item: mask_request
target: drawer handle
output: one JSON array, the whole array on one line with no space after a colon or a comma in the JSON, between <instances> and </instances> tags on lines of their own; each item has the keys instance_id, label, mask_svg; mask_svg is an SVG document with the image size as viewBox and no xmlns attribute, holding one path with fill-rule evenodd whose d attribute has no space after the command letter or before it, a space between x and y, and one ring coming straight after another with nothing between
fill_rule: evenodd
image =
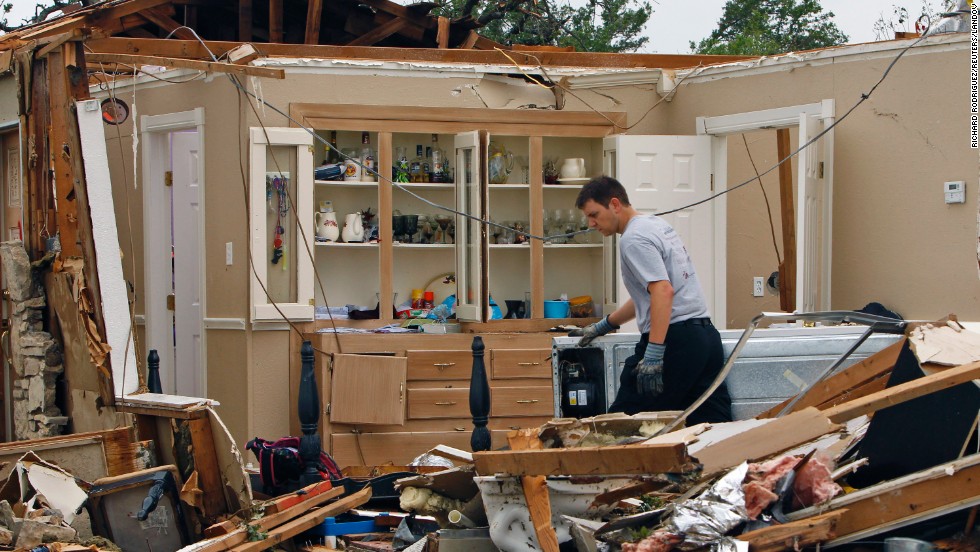
<instances>
[{"instance_id":1,"label":"drawer handle","mask_svg":"<svg viewBox=\"0 0 980 552\"><path fill-rule=\"evenodd\" d=\"M516 402L519 404L532 404L537 403L540 401L537 399L527 399L523 400L517 400Z\"/></svg>"},{"instance_id":2,"label":"drawer handle","mask_svg":"<svg viewBox=\"0 0 980 552\"><path fill-rule=\"evenodd\" d=\"M456 363L454 362L449 362L447 363L433 363L433 366L438 368L441 369L448 368L456 365Z\"/></svg>"},{"instance_id":3,"label":"drawer handle","mask_svg":"<svg viewBox=\"0 0 980 552\"><path fill-rule=\"evenodd\" d=\"M433 404L440 406L449 406L456 405L458 401L438 401L440 402L436 402Z\"/></svg>"},{"instance_id":4,"label":"drawer handle","mask_svg":"<svg viewBox=\"0 0 980 552\"><path fill-rule=\"evenodd\" d=\"M454 430L458 432L462 432L466 431L466 428L464 427L454 427Z\"/></svg>"},{"instance_id":5,"label":"drawer handle","mask_svg":"<svg viewBox=\"0 0 980 552\"><path fill-rule=\"evenodd\" d=\"M520 362L516 364L523 367L526 366L538 366L541 364L538 362Z\"/></svg>"}]
</instances>

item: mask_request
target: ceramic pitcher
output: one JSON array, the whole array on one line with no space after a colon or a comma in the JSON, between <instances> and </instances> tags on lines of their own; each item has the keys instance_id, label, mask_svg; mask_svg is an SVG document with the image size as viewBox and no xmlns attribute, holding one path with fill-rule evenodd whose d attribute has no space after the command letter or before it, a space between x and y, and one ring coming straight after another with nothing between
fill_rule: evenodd
<instances>
[{"instance_id":1,"label":"ceramic pitcher","mask_svg":"<svg viewBox=\"0 0 980 552\"><path fill-rule=\"evenodd\" d=\"M348 243L356 243L363 242L364 238L364 231L361 213L352 213L345 216L345 226L342 235L344 241Z\"/></svg>"},{"instance_id":2,"label":"ceramic pitcher","mask_svg":"<svg viewBox=\"0 0 980 552\"><path fill-rule=\"evenodd\" d=\"M335 212L315 212L315 219L316 236L322 240L330 242L336 242L340 235L340 230L336 218Z\"/></svg>"}]
</instances>

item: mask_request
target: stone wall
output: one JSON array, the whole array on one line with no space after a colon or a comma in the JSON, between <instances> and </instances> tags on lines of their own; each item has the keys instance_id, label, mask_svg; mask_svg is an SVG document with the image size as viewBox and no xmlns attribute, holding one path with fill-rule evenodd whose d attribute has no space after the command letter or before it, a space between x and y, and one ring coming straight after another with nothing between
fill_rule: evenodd
<instances>
[{"instance_id":1,"label":"stone wall","mask_svg":"<svg viewBox=\"0 0 980 552\"><path fill-rule=\"evenodd\" d=\"M10 338L12 362L15 374L12 384L14 438L19 440L32 439L60 435L69 421L56 405L56 382L64 371L61 347L44 328L44 311L46 304L43 286L35 273L21 241L0 242L0 256L12 305Z\"/></svg>"}]
</instances>

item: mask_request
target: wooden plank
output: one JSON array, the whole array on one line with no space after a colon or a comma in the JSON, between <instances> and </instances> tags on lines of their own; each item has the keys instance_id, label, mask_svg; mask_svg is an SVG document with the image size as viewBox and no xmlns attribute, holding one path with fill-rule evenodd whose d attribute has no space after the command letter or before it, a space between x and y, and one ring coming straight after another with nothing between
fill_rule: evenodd
<instances>
[{"instance_id":1,"label":"wooden plank","mask_svg":"<svg viewBox=\"0 0 980 552\"><path fill-rule=\"evenodd\" d=\"M307 486L296 492L288 495L279 497L264 506L264 514L268 515L281 512L305 501L312 497L326 493L334 488L330 481L321 481Z\"/></svg>"},{"instance_id":2,"label":"wooden plank","mask_svg":"<svg viewBox=\"0 0 980 552\"><path fill-rule=\"evenodd\" d=\"M398 32L410 24L407 20L400 18L394 18L384 24L377 26L369 32L362 35L347 43L346 46L371 46Z\"/></svg>"},{"instance_id":3,"label":"wooden plank","mask_svg":"<svg viewBox=\"0 0 980 552\"><path fill-rule=\"evenodd\" d=\"M707 477L726 469L733 467L744 461L752 461L764 459L836 430L840 427L831 421L825 414L812 407L764 423L760 423L749 429L703 447L692 445L690 453L703 465L703 477ZM726 424L717 424L714 429L720 431L724 430ZM710 437L710 430L700 437L705 440Z\"/></svg>"},{"instance_id":4,"label":"wooden plank","mask_svg":"<svg viewBox=\"0 0 980 552\"><path fill-rule=\"evenodd\" d=\"M52 150L52 161L55 193L57 198L57 230L60 234L63 257L81 256L82 252L78 242L78 220L77 205L75 200L73 167L70 160L73 153L68 146L68 132L71 100L69 93L63 55L59 47L58 51L49 53L47 62L51 126L48 134L49 146Z\"/></svg>"},{"instance_id":5,"label":"wooden plank","mask_svg":"<svg viewBox=\"0 0 980 552\"><path fill-rule=\"evenodd\" d=\"M564 111L546 110L515 110L480 108L438 108L409 106L374 106L369 110L365 110L363 106L352 104L296 103L290 106L290 114L296 118L343 120L354 120L360 123L369 123L373 120L385 121L440 122L488 124L498 123L567 125L608 127L613 126L609 119L618 124L625 124L625 112ZM524 134L533 138L546 135L539 132ZM385 131L387 127L378 127L377 130ZM415 132L423 132L416 126ZM376 128L365 128L365 130L376 130Z\"/></svg>"},{"instance_id":6,"label":"wooden plank","mask_svg":"<svg viewBox=\"0 0 980 552\"><path fill-rule=\"evenodd\" d=\"M284 25L283 0L269 0L269 42L278 43L283 42L284 34Z\"/></svg>"},{"instance_id":7,"label":"wooden plank","mask_svg":"<svg viewBox=\"0 0 980 552\"><path fill-rule=\"evenodd\" d=\"M270 548L322 522L325 518L341 514L366 503L371 498L371 487L367 486L360 491L326 506L317 509L278 528L269 532L267 538L261 541L249 542L232 549L236 552L254 552Z\"/></svg>"},{"instance_id":8,"label":"wooden plank","mask_svg":"<svg viewBox=\"0 0 980 552\"><path fill-rule=\"evenodd\" d=\"M822 412L835 423L842 423L859 416L871 413L928 394L946 389L980 378L980 361L943 370L909 382L904 383L840 405Z\"/></svg>"},{"instance_id":9,"label":"wooden plank","mask_svg":"<svg viewBox=\"0 0 980 552\"><path fill-rule=\"evenodd\" d=\"M836 535L836 527L839 520L848 510L842 509L796 521L776 525L744 533L734 538L749 543L750 552L777 552L785 550L798 550L808 546L832 540Z\"/></svg>"},{"instance_id":10,"label":"wooden plank","mask_svg":"<svg viewBox=\"0 0 980 552\"><path fill-rule=\"evenodd\" d=\"M210 519L229 512L223 491L220 469L214 452L214 442L209 420L205 418L190 420L186 422L189 428L193 448L194 468L198 475L198 486L203 493L203 511L205 518Z\"/></svg>"},{"instance_id":11,"label":"wooden plank","mask_svg":"<svg viewBox=\"0 0 980 552\"><path fill-rule=\"evenodd\" d=\"M249 42L253 40L252 24L253 20L252 12L253 8L253 4L252 0L238 0L238 7L239 18L238 25L238 37L241 42Z\"/></svg>"},{"instance_id":12,"label":"wooden plank","mask_svg":"<svg viewBox=\"0 0 980 552\"><path fill-rule=\"evenodd\" d=\"M158 8L151 8L141 11L140 15L170 34L180 39L189 40L196 40L194 33L189 29L182 26L167 15L164 11Z\"/></svg>"},{"instance_id":13,"label":"wooden plank","mask_svg":"<svg viewBox=\"0 0 980 552\"><path fill-rule=\"evenodd\" d=\"M450 21L447 17L439 16L437 20L437 36L436 40L438 49L446 49L449 47Z\"/></svg>"},{"instance_id":14,"label":"wooden plank","mask_svg":"<svg viewBox=\"0 0 980 552\"><path fill-rule=\"evenodd\" d=\"M796 254L795 207L793 189L793 178L792 159L779 166L780 207L783 249L783 258L779 276L780 302L780 309L785 312L791 312L795 311ZM782 160L789 156L791 149L789 129L777 129L777 159Z\"/></svg>"},{"instance_id":15,"label":"wooden plank","mask_svg":"<svg viewBox=\"0 0 980 552\"><path fill-rule=\"evenodd\" d=\"M298 516L309 509L320 505L331 499L343 494L344 489L340 487L315 495L310 496L306 499L282 511L265 516L248 524L249 526L264 532L281 525ZM196 552L213 552L230 550L247 541L249 531L245 528L239 528L231 532L205 541L198 542L187 549ZM366 490L370 491L370 486Z\"/></svg>"},{"instance_id":16,"label":"wooden plank","mask_svg":"<svg viewBox=\"0 0 980 552\"><path fill-rule=\"evenodd\" d=\"M790 513L787 517L791 520L805 519L827 510L847 509L837 524L837 538L828 544L841 544L964 508L980 503L980 487L976 483L980 475L980 455L972 455L955 461L845 494L826 503Z\"/></svg>"},{"instance_id":17,"label":"wooden plank","mask_svg":"<svg viewBox=\"0 0 980 552\"><path fill-rule=\"evenodd\" d=\"M385 298L381 303L384 307L386 314L388 307L386 301L394 296L393 272L394 270L392 228L392 217L394 209L392 195L392 186L386 182L378 185L378 218L380 243L379 248L379 287L380 297ZM378 161L377 168L379 173L386 177L390 177L390 172L393 165L392 136L391 131L380 131L378 135Z\"/></svg>"},{"instance_id":18,"label":"wooden plank","mask_svg":"<svg viewBox=\"0 0 980 552\"><path fill-rule=\"evenodd\" d=\"M530 136L529 141L529 170L531 229L531 233L540 236L545 235L544 226L543 172L540 168L544 165L543 154L543 140L541 136ZM531 294L531 308L530 317L536 319L544 319L544 243L540 240L531 240L531 272L530 276Z\"/></svg>"},{"instance_id":19,"label":"wooden plank","mask_svg":"<svg viewBox=\"0 0 980 552\"><path fill-rule=\"evenodd\" d=\"M480 123L442 122L427 122L423 124L410 120L382 120L360 121L349 119L333 119L309 118L304 120L305 124L313 128L326 128L357 131L385 128L393 132L455 134L468 131L478 124L495 134L517 136L534 133L543 136L554 136L588 138L601 138L615 133L612 125L602 127L587 125L571 125L561 124L560 117L549 122L545 121L538 123ZM499 110L501 118L507 118L508 110ZM520 113L516 109L513 113Z\"/></svg>"},{"instance_id":20,"label":"wooden plank","mask_svg":"<svg viewBox=\"0 0 980 552\"><path fill-rule=\"evenodd\" d=\"M35 39L72 31L77 28L85 27L102 29L107 34L112 34L113 29L118 28L118 23L123 17L140 12L146 9L167 3L170 0L134 0L124 3L116 4L112 6L98 5L89 10L82 9L75 15L34 26L20 33L20 37L26 39Z\"/></svg>"},{"instance_id":21,"label":"wooden plank","mask_svg":"<svg viewBox=\"0 0 980 552\"><path fill-rule=\"evenodd\" d=\"M683 444L667 444L663 445L643 445L596 447L585 447L573 449L556 449L517 451L491 451L474 453L474 461L478 475L506 474L516 476L535 475L597 475L671 473L687 473L695 468Z\"/></svg>"},{"instance_id":22,"label":"wooden plank","mask_svg":"<svg viewBox=\"0 0 980 552\"><path fill-rule=\"evenodd\" d=\"M890 372L894 366L906 340L902 338L897 342L854 364L821 382L813 386L807 394L798 401L793 410L798 411L804 408L824 404L831 400L883 375ZM771 418L778 414L793 399L791 398L756 416L758 418Z\"/></svg>"},{"instance_id":23,"label":"wooden plank","mask_svg":"<svg viewBox=\"0 0 980 552\"><path fill-rule=\"evenodd\" d=\"M512 65L511 61L498 52L460 49L356 47L308 44L304 45L264 43L262 49L268 56L387 60L396 61ZM724 63L756 58L752 56L714 56L659 54L629 54L582 52L525 52L511 51L507 53L522 65L536 66L540 63L547 67L651 68L664 69L677 69ZM204 47L195 41L126 38L115 37L91 40L87 42L94 52L115 53L129 53L152 52L156 55L200 59L211 59ZM241 42L215 41L204 41L212 51L226 51L239 46Z\"/></svg>"},{"instance_id":24,"label":"wooden plank","mask_svg":"<svg viewBox=\"0 0 980 552\"><path fill-rule=\"evenodd\" d=\"M262 67L242 66L219 62L201 61L151 56L120 54L104 54L96 53L87 55L89 61L96 63L115 63L137 68L142 65L153 65L193 69L203 71L235 74L241 76L245 75L280 79L285 79L285 70Z\"/></svg>"},{"instance_id":25,"label":"wooden plank","mask_svg":"<svg viewBox=\"0 0 980 552\"><path fill-rule=\"evenodd\" d=\"M834 397L816 406L819 410L826 410L852 400L858 399L883 390L887 388L889 377L890 374L885 374L872 380L853 389L846 391L842 395Z\"/></svg>"},{"instance_id":26,"label":"wooden plank","mask_svg":"<svg viewBox=\"0 0 980 552\"><path fill-rule=\"evenodd\" d=\"M460 44L457 48L464 50L469 50L473 48L479 38L478 34L475 30L471 30L467 36Z\"/></svg>"},{"instance_id":27,"label":"wooden plank","mask_svg":"<svg viewBox=\"0 0 980 552\"><path fill-rule=\"evenodd\" d=\"M308 5L305 30L305 39L304 41L306 45L319 45L319 40L322 11L322 0L308 0Z\"/></svg>"},{"instance_id":28,"label":"wooden plank","mask_svg":"<svg viewBox=\"0 0 980 552\"><path fill-rule=\"evenodd\" d=\"M115 408L119 412L134 414L140 416L180 419L195 419L207 417L207 412L205 408L182 410L167 409L158 407L146 407L125 403L117 402Z\"/></svg>"},{"instance_id":29,"label":"wooden plank","mask_svg":"<svg viewBox=\"0 0 980 552\"><path fill-rule=\"evenodd\" d=\"M556 533L552 525L552 516L549 493L546 484L546 476L523 476L521 480L525 498L540 549L551 552L558 552L559 546ZM535 429L525 429L508 433L508 443L513 451L527 450L543 450L543 445Z\"/></svg>"}]
</instances>

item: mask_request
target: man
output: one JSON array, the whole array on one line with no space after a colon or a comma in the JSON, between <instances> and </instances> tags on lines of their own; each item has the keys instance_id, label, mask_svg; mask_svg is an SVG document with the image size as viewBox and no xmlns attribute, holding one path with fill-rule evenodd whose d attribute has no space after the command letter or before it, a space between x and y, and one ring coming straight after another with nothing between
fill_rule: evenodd
<instances>
[{"instance_id":1,"label":"man","mask_svg":"<svg viewBox=\"0 0 980 552\"><path fill-rule=\"evenodd\" d=\"M617 396L609 411L631 414L643 411L684 410L692 404L707 390L722 368L724 360L720 337L710 320L706 302L688 253L678 234L666 221L654 215L643 216L631 206L624 187L615 179L603 176L593 179L583 187L575 204L586 216L590 227L607 236L620 233L621 271L630 299L600 321L570 334L583 336L578 346L586 346L597 337L609 333L635 317L642 335L633 355L626 360ZM688 424L731 421L731 399L723 382L703 404L688 417Z\"/></svg>"}]
</instances>

